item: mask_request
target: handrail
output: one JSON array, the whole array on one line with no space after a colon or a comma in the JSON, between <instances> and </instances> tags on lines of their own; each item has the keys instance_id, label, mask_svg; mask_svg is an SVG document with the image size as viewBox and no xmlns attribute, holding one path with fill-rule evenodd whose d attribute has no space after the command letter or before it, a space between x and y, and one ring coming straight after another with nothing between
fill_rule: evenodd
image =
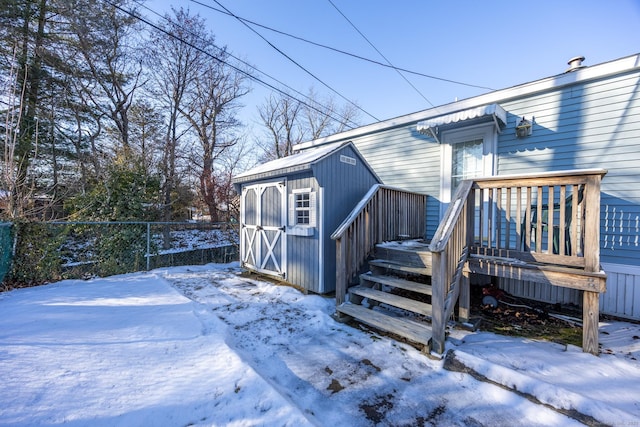
<instances>
[{"instance_id":1,"label":"handrail","mask_svg":"<svg viewBox=\"0 0 640 427\"><path fill-rule=\"evenodd\" d=\"M374 250L377 243L400 238L423 238L426 226L426 195L376 183L365 195L330 237L336 241L336 305L344 303L348 285L356 276Z\"/></svg>"},{"instance_id":2,"label":"handrail","mask_svg":"<svg viewBox=\"0 0 640 427\"><path fill-rule=\"evenodd\" d=\"M473 180L465 180L459 185L455 195L446 212L430 244L432 256L432 349L441 355L444 351L446 321L452 314L455 304L460 294L460 282L463 277L463 268L469 253L470 235L469 231L472 227L472 211L473 207L472 192Z\"/></svg>"}]
</instances>

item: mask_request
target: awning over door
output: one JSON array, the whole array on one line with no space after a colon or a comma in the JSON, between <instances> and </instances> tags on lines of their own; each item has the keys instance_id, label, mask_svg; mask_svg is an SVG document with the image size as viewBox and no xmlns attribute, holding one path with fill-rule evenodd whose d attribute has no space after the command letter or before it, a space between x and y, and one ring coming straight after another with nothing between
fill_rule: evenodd
<instances>
[{"instance_id":1,"label":"awning over door","mask_svg":"<svg viewBox=\"0 0 640 427\"><path fill-rule=\"evenodd\" d=\"M500 132L500 126L506 124L507 120L507 112L498 104L495 103L483 106L460 111L418 122L417 129L420 133L431 135L438 141L438 128L445 125L451 125L476 119L488 118L486 120L493 120L496 126L498 132Z\"/></svg>"}]
</instances>

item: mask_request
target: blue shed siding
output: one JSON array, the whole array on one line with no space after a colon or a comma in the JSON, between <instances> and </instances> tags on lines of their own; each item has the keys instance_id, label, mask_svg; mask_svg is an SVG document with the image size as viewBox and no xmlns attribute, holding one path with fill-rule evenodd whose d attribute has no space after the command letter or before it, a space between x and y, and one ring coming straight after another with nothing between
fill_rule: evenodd
<instances>
[{"instance_id":1,"label":"blue shed siding","mask_svg":"<svg viewBox=\"0 0 640 427\"><path fill-rule=\"evenodd\" d=\"M324 283L326 292L335 290L336 254L335 242L329 238L332 234L371 187L379 182L378 178L365 166L360 155L351 146L346 146L314 165L313 170L319 186L323 188L323 199L318 199L324 206L322 213L322 230L324 242L323 253ZM357 160L355 165L340 161L341 154Z\"/></svg>"},{"instance_id":2,"label":"blue shed siding","mask_svg":"<svg viewBox=\"0 0 640 427\"><path fill-rule=\"evenodd\" d=\"M319 279L320 257L318 246L320 236L317 228L312 236L298 236L287 234L287 275L286 280L291 283L301 286L310 291L319 293L320 285ZM287 194L291 194L293 190L310 188L313 191L318 191L319 186L311 171L307 171L304 173L295 175L288 177L287 186Z\"/></svg>"}]
</instances>

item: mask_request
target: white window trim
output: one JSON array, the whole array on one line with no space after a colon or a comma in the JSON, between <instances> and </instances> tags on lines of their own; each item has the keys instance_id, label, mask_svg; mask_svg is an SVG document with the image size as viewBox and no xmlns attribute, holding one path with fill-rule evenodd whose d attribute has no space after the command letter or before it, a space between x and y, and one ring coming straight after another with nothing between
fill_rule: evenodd
<instances>
[{"instance_id":1,"label":"white window trim","mask_svg":"<svg viewBox=\"0 0 640 427\"><path fill-rule=\"evenodd\" d=\"M317 226L317 193L311 188L302 188L300 189L293 189L289 197L289 226L287 231L290 235L305 236L311 236L314 234L314 230ZM296 209L295 196L298 194L303 194L307 192L310 196L309 216L310 224L296 224Z\"/></svg>"},{"instance_id":2,"label":"white window trim","mask_svg":"<svg viewBox=\"0 0 640 427\"><path fill-rule=\"evenodd\" d=\"M497 134L495 126L493 122L451 130L442 132L441 156L442 178L440 184L440 197L441 205L440 217L442 217L451 201L452 193L451 183L452 179L452 158L453 152L452 148L454 144L479 139L483 139L483 174L486 176L494 176L497 171L497 163L496 159L497 151Z\"/></svg>"}]
</instances>

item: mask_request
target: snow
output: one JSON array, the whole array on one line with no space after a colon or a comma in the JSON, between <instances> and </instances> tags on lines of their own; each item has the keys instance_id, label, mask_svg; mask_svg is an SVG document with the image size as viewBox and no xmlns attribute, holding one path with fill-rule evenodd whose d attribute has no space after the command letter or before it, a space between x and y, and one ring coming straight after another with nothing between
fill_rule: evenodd
<instances>
[{"instance_id":1,"label":"snow","mask_svg":"<svg viewBox=\"0 0 640 427\"><path fill-rule=\"evenodd\" d=\"M234 180L245 178L257 175L289 168L308 165L317 161L346 144L342 142L338 142L310 150L308 150L270 161L256 167L250 170L235 176Z\"/></svg>"},{"instance_id":2,"label":"snow","mask_svg":"<svg viewBox=\"0 0 640 427\"><path fill-rule=\"evenodd\" d=\"M443 360L434 360L410 346L372 332L336 322L332 317L335 300L245 277L236 264L219 265L209 264L79 281L71 280L0 294L0 426L70 425L75 426L364 426L379 425L516 426L583 425L553 408L573 410L609 425L640 425L640 325L624 322L601 322L602 355L595 357L570 346L479 332L452 330L446 346L460 362L492 381L483 383L467 373L445 370Z\"/></svg>"}]
</instances>

